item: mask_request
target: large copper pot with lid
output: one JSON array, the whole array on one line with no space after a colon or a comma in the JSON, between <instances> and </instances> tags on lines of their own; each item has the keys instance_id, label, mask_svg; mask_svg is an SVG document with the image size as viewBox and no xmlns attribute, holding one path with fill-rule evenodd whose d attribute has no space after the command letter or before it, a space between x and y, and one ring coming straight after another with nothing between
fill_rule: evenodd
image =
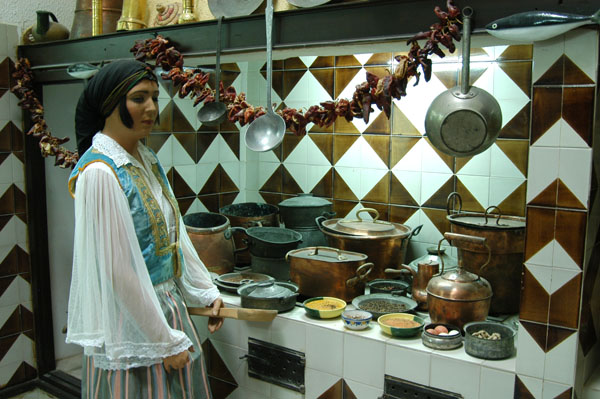
<instances>
[{"instance_id":1,"label":"large copper pot with lid","mask_svg":"<svg viewBox=\"0 0 600 399\"><path fill-rule=\"evenodd\" d=\"M464 269L461 259L456 270L444 272L444 262L442 257L440 274L432 277L427 285L427 300L430 318L433 323L442 323L455 325L461 328L465 324L472 321L481 321L487 318L492 297L492 287L486 279ZM491 252L485 238L452 233L447 232L437 246L441 246L442 241L447 240L454 245L460 242L468 245L486 248L488 252L488 260L480 267L480 271L487 266L491 257Z\"/></svg>"},{"instance_id":2,"label":"large copper pot with lid","mask_svg":"<svg viewBox=\"0 0 600 399\"><path fill-rule=\"evenodd\" d=\"M485 270L481 270L479 266L484 262L488 255L486 250L479 246L462 241L456 243L458 261L462 261L466 270L484 277L491 285L494 291L494 296L491 303L490 313L495 315L500 314L515 314L519 312L522 266L524 257L526 228L526 221L524 217L509 216L503 215L497 206L489 206L484 213L461 213L462 201L459 193L451 193L448 198L447 209L447 218L450 222L452 232L462 234L486 238L492 256ZM451 210L451 204L453 200L458 200L458 211ZM497 213L491 213L494 209Z\"/></svg>"},{"instance_id":3,"label":"large copper pot with lid","mask_svg":"<svg viewBox=\"0 0 600 399\"><path fill-rule=\"evenodd\" d=\"M317 224L326 237L330 247L366 254L374 266L369 278L386 278L384 271L387 268L397 269L399 265L403 263L408 243L411 237L419 233L421 225L414 229L402 224L379 220L379 214L376 209L364 208L356 212L356 219L345 219L337 218L328 220L324 217L316 218ZM368 213L373 219L365 219L361 218L361 213Z\"/></svg>"}]
</instances>

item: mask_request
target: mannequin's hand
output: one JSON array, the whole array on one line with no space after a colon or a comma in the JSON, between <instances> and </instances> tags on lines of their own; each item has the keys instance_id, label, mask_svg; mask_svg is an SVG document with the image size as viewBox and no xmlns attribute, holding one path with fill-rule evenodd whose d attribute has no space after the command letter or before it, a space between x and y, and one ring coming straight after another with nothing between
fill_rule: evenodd
<instances>
[{"instance_id":1,"label":"mannequin's hand","mask_svg":"<svg viewBox=\"0 0 600 399\"><path fill-rule=\"evenodd\" d=\"M170 372L170 369L178 370L184 368L190 360L189 352L190 351L186 350L181 353L164 358L163 361L164 366L167 372Z\"/></svg>"},{"instance_id":2,"label":"mannequin's hand","mask_svg":"<svg viewBox=\"0 0 600 399\"><path fill-rule=\"evenodd\" d=\"M217 317L220 308L224 307L223 300L219 297L213 302L211 306L212 308L212 312L213 316L209 317L208 324L208 329L210 333L213 333L220 329L223 324L224 320L222 317Z\"/></svg>"}]
</instances>

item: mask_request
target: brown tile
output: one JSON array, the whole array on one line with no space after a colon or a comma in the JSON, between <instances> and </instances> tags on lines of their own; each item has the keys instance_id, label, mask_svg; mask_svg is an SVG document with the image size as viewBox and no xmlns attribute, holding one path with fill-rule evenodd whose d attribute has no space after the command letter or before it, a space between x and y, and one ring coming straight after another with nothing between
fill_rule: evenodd
<instances>
[{"instance_id":1,"label":"brown tile","mask_svg":"<svg viewBox=\"0 0 600 399\"><path fill-rule=\"evenodd\" d=\"M31 284L31 274L29 273L23 273L19 274L19 276L24 279L27 283Z\"/></svg>"},{"instance_id":2,"label":"brown tile","mask_svg":"<svg viewBox=\"0 0 600 399\"><path fill-rule=\"evenodd\" d=\"M189 186L185 181L181 175L173 168L173 180L172 187L176 198L193 196L196 194Z\"/></svg>"},{"instance_id":3,"label":"brown tile","mask_svg":"<svg viewBox=\"0 0 600 399\"><path fill-rule=\"evenodd\" d=\"M579 327L579 340L584 356L587 357L590 352L598 342L598 337L595 330L594 323L592 315L592 307L589 301L587 302L583 302L581 306L582 307L581 316Z\"/></svg>"},{"instance_id":4,"label":"brown tile","mask_svg":"<svg viewBox=\"0 0 600 399\"><path fill-rule=\"evenodd\" d=\"M164 144L168 139L170 137L170 133L151 133L146 140L146 145L150 148L156 153L158 153Z\"/></svg>"},{"instance_id":5,"label":"brown tile","mask_svg":"<svg viewBox=\"0 0 600 399\"><path fill-rule=\"evenodd\" d=\"M343 200L333 199L333 210L336 214L336 218L345 218L348 214L358 203L358 201L347 201ZM356 215L349 215L349 217L354 218Z\"/></svg>"},{"instance_id":6,"label":"brown tile","mask_svg":"<svg viewBox=\"0 0 600 399\"><path fill-rule=\"evenodd\" d=\"M511 45L506 48L495 60L531 60L533 56L533 45L529 44L525 44L523 45Z\"/></svg>"},{"instance_id":7,"label":"brown tile","mask_svg":"<svg viewBox=\"0 0 600 399\"><path fill-rule=\"evenodd\" d=\"M302 193L303 191L291 174L288 172L287 168L283 167L282 170L282 192L289 194L295 194Z\"/></svg>"},{"instance_id":8,"label":"brown tile","mask_svg":"<svg viewBox=\"0 0 600 399\"><path fill-rule=\"evenodd\" d=\"M354 143L360 136L358 135L334 135L333 140L333 160L332 164L336 164L339 160Z\"/></svg>"},{"instance_id":9,"label":"brown tile","mask_svg":"<svg viewBox=\"0 0 600 399\"><path fill-rule=\"evenodd\" d=\"M274 71L272 74L272 88L282 100L283 99L285 98L283 94L284 93L283 84L283 76L284 72L282 71ZM262 73L263 77L265 77L265 81L266 79L266 73Z\"/></svg>"},{"instance_id":10,"label":"brown tile","mask_svg":"<svg viewBox=\"0 0 600 399\"><path fill-rule=\"evenodd\" d=\"M12 215L0 215L0 230L2 230L10 220L12 217Z\"/></svg>"},{"instance_id":11,"label":"brown tile","mask_svg":"<svg viewBox=\"0 0 600 399\"><path fill-rule=\"evenodd\" d=\"M528 102L511 120L502 127L499 134L498 138L521 139L529 139L530 134L530 130L529 126L530 124L531 102Z\"/></svg>"},{"instance_id":12,"label":"brown tile","mask_svg":"<svg viewBox=\"0 0 600 399\"><path fill-rule=\"evenodd\" d=\"M547 69L544 73L533 85L562 85L564 76L564 66L565 56L563 55L551 66Z\"/></svg>"},{"instance_id":13,"label":"brown tile","mask_svg":"<svg viewBox=\"0 0 600 399\"><path fill-rule=\"evenodd\" d=\"M237 125L233 122L231 122L228 118L224 118L226 119L219 125L218 126L218 131L221 133L230 133L228 132L235 133L239 133L239 129ZM200 131L202 129L202 125L201 127Z\"/></svg>"},{"instance_id":14,"label":"brown tile","mask_svg":"<svg viewBox=\"0 0 600 399\"><path fill-rule=\"evenodd\" d=\"M209 211L218 213L219 211L219 194L210 194L206 195L198 195L197 197L208 210Z\"/></svg>"},{"instance_id":15,"label":"brown tile","mask_svg":"<svg viewBox=\"0 0 600 399\"><path fill-rule=\"evenodd\" d=\"M24 360L19 367L10 379L6 385L6 386L10 386L26 382L35 379L37 376L37 370L26 362Z\"/></svg>"},{"instance_id":16,"label":"brown tile","mask_svg":"<svg viewBox=\"0 0 600 399\"><path fill-rule=\"evenodd\" d=\"M367 134L363 134L362 138L363 137L374 151L375 151L381 160L390 168L390 136L372 135Z\"/></svg>"},{"instance_id":17,"label":"brown tile","mask_svg":"<svg viewBox=\"0 0 600 399\"><path fill-rule=\"evenodd\" d=\"M219 191L220 193L235 192L239 192L239 189L224 169L223 169L221 165L217 167L220 171L220 184ZM222 204L219 206L223 206Z\"/></svg>"},{"instance_id":18,"label":"brown tile","mask_svg":"<svg viewBox=\"0 0 600 399\"><path fill-rule=\"evenodd\" d=\"M219 208L229 205L233 203L238 195L239 195L239 191L237 191L233 192L223 193L219 194Z\"/></svg>"},{"instance_id":19,"label":"brown tile","mask_svg":"<svg viewBox=\"0 0 600 399\"><path fill-rule=\"evenodd\" d=\"M541 350L546 351L546 345L548 337L548 328L547 324L543 324L525 321L526 320L520 320L521 324L529 335L532 337Z\"/></svg>"},{"instance_id":20,"label":"brown tile","mask_svg":"<svg viewBox=\"0 0 600 399\"><path fill-rule=\"evenodd\" d=\"M421 138L413 137L391 137L391 154L389 167L392 168L418 143Z\"/></svg>"},{"instance_id":21,"label":"brown tile","mask_svg":"<svg viewBox=\"0 0 600 399\"><path fill-rule=\"evenodd\" d=\"M422 135L418 130L394 102L392 105L392 134L397 135L401 135L416 136L421 137Z\"/></svg>"},{"instance_id":22,"label":"brown tile","mask_svg":"<svg viewBox=\"0 0 600 399\"><path fill-rule=\"evenodd\" d=\"M325 89L332 99L335 98L334 89L334 68L328 68L326 69L311 69L310 71L320 84Z\"/></svg>"},{"instance_id":23,"label":"brown tile","mask_svg":"<svg viewBox=\"0 0 600 399\"><path fill-rule=\"evenodd\" d=\"M369 211L364 211L370 214L374 219L375 217L379 220L385 221L389 221L389 206L387 203L383 204L384 203L378 203L363 201L361 199L361 204L365 210L365 208L369 209L373 209L377 212ZM356 214L348 216L352 218L356 218ZM365 213L361 213L361 217L366 215Z\"/></svg>"},{"instance_id":24,"label":"brown tile","mask_svg":"<svg viewBox=\"0 0 600 399\"><path fill-rule=\"evenodd\" d=\"M527 171L529 148L529 142L525 140L509 140L499 139L495 142L502 151L519 170L524 176L527 176Z\"/></svg>"},{"instance_id":25,"label":"brown tile","mask_svg":"<svg viewBox=\"0 0 600 399\"><path fill-rule=\"evenodd\" d=\"M238 159L240 158L240 136L239 132L235 132L237 133L221 133L221 135L229 147ZM198 147L198 151L200 151L200 147Z\"/></svg>"},{"instance_id":26,"label":"brown tile","mask_svg":"<svg viewBox=\"0 0 600 399\"><path fill-rule=\"evenodd\" d=\"M267 180L260 189L260 191L273 192L280 193L282 190L283 168L284 168L281 164Z\"/></svg>"},{"instance_id":27,"label":"brown tile","mask_svg":"<svg viewBox=\"0 0 600 399\"><path fill-rule=\"evenodd\" d=\"M460 180L461 179L456 179L456 190L459 194L462 199L462 211L471 212L483 212L486 210L464 185ZM458 160L463 158L457 158Z\"/></svg>"},{"instance_id":28,"label":"brown tile","mask_svg":"<svg viewBox=\"0 0 600 399\"><path fill-rule=\"evenodd\" d=\"M296 69L306 69L308 66L304 64L304 62L298 57L292 57L284 60L284 68L285 70Z\"/></svg>"},{"instance_id":29,"label":"brown tile","mask_svg":"<svg viewBox=\"0 0 600 399\"><path fill-rule=\"evenodd\" d=\"M443 235L446 232L450 232L451 230L450 222L447 218L447 213L445 209L440 209L422 208L422 210L429 219L434 225L438 229L439 233Z\"/></svg>"},{"instance_id":30,"label":"brown tile","mask_svg":"<svg viewBox=\"0 0 600 399\"><path fill-rule=\"evenodd\" d=\"M553 399L571 399L573 394L573 387L570 387L560 394L554 397L556 398Z\"/></svg>"},{"instance_id":31,"label":"brown tile","mask_svg":"<svg viewBox=\"0 0 600 399\"><path fill-rule=\"evenodd\" d=\"M237 389L237 384L235 385L228 383L217 378L213 377L209 374L208 378L211 391L213 397L218 398L224 398L231 397L230 394Z\"/></svg>"},{"instance_id":32,"label":"brown tile","mask_svg":"<svg viewBox=\"0 0 600 399\"><path fill-rule=\"evenodd\" d=\"M469 81L472 86L487 70L489 66L489 64L483 63L471 63L470 72L469 77L470 75L470 79ZM459 70L459 78L462 79L462 70ZM471 53L471 56L473 56L473 53Z\"/></svg>"},{"instance_id":33,"label":"brown tile","mask_svg":"<svg viewBox=\"0 0 600 399\"><path fill-rule=\"evenodd\" d=\"M355 55L347 55L343 56L335 56L335 66L338 67L358 66L358 67L362 66L360 62L353 56Z\"/></svg>"},{"instance_id":34,"label":"brown tile","mask_svg":"<svg viewBox=\"0 0 600 399\"><path fill-rule=\"evenodd\" d=\"M230 72L241 72L241 71L238 65L234 62L235 63L221 63L221 71Z\"/></svg>"},{"instance_id":35,"label":"brown tile","mask_svg":"<svg viewBox=\"0 0 600 399\"><path fill-rule=\"evenodd\" d=\"M582 273L579 274L566 283L552 294L550 298L549 319L549 323L553 325L576 329L578 327L578 323Z\"/></svg>"},{"instance_id":36,"label":"brown tile","mask_svg":"<svg viewBox=\"0 0 600 399\"><path fill-rule=\"evenodd\" d=\"M594 87L565 87L563 92L562 115L563 119L572 127L590 147L592 143L593 119L594 112L593 108L594 102Z\"/></svg>"},{"instance_id":37,"label":"brown tile","mask_svg":"<svg viewBox=\"0 0 600 399\"><path fill-rule=\"evenodd\" d=\"M532 62L528 61L518 62L513 61L509 62L498 62L498 65L525 94L530 97L531 93L532 77Z\"/></svg>"},{"instance_id":38,"label":"brown tile","mask_svg":"<svg viewBox=\"0 0 600 399\"><path fill-rule=\"evenodd\" d=\"M12 153L15 157L21 161L21 163L25 164L25 159L24 152L22 151L13 151ZM1 156L1 152L0 154Z\"/></svg>"},{"instance_id":39,"label":"brown tile","mask_svg":"<svg viewBox=\"0 0 600 399\"><path fill-rule=\"evenodd\" d=\"M317 399L338 399L342 398L347 399L357 399L356 395L352 391L344 379L340 379L326 391L320 395Z\"/></svg>"},{"instance_id":40,"label":"brown tile","mask_svg":"<svg viewBox=\"0 0 600 399\"><path fill-rule=\"evenodd\" d=\"M334 98L337 99L342 91L343 91L350 82L356 75L356 74L361 72L361 68L335 68L335 94Z\"/></svg>"},{"instance_id":41,"label":"brown tile","mask_svg":"<svg viewBox=\"0 0 600 399\"><path fill-rule=\"evenodd\" d=\"M455 175L453 175L428 199L422 204L422 207L443 209L445 212L448 197L452 192L456 191L457 179ZM426 184L425 178L423 179L421 184ZM463 207L464 205L464 197L463 199ZM423 198L420 199L423 201Z\"/></svg>"},{"instance_id":42,"label":"brown tile","mask_svg":"<svg viewBox=\"0 0 600 399\"><path fill-rule=\"evenodd\" d=\"M557 201L556 199L557 206L561 207L586 210L586 205L580 202L580 201L572 192L566 184L559 178L557 181Z\"/></svg>"},{"instance_id":43,"label":"brown tile","mask_svg":"<svg viewBox=\"0 0 600 399\"><path fill-rule=\"evenodd\" d=\"M333 174L333 198L335 199L350 200L354 200L358 201L358 199L351 189L349 188L347 184L339 174L334 169Z\"/></svg>"},{"instance_id":44,"label":"brown tile","mask_svg":"<svg viewBox=\"0 0 600 399\"><path fill-rule=\"evenodd\" d=\"M158 123L153 126L152 132L164 132L169 133L173 131L173 114L174 104L172 100L169 100L169 102L163 109L160 113ZM182 116L179 111L179 116ZM159 100L162 101L167 101L165 100Z\"/></svg>"},{"instance_id":45,"label":"brown tile","mask_svg":"<svg viewBox=\"0 0 600 399\"><path fill-rule=\"evenodd\" d=\"M371 56L364 65L366 66L381 65L382 65L389 69L391 65L392 61L392 53L390 52L386 52L382 53L376 53Z\"/></svg>"},{"instance_id":46,"label":"brown tile","mask_svg":"<svg viewBox=\"0 0 600 399\"><path fill-rule=\"evenodd\" d=\"M17 127L13 125L12 130L12 148L13 152L17 152L21 154L24 148L24 133ZM20 158L21 160L25 157L21 156Z\"/></svg>"},{"instance_id":47,"label":"brown tile","mask_svg":"<svg viewBox=\"0 0 600 399\"><path fill-rule=\"evenodd\" d=\"M333 135L325 133L309 133L309 137L320 150L328 161L333 164Z\"/></svg>"},{"instance_id":48,"label":"brown tile","mask_svg":"<svg viewBox=\"0 0 600 399\"><path fill-rule=\"evenodd\" d=\"M532 126L531 131L531 144L533 144L552 126L561 118L562 96L562 88L534 87L533 92Z\"/></svg>"},{"instance_id":49,"label":"brown tile","mask_svg":"<svg viewBox=\"0 0 600 399\"><path fill-rule=\"evenodd\" d=\"M11 82L10 59L11 58L7 57L0 62L0 88L10 88L11 86Z\"/></svg>"},{"instance_id":50,"label":"brown tile","mask_svg":"<svg viewBox=\"0 0 600 399\"><path fill-rule=\"evenodd\" d=\"M221 189L221 166L217 165L203 186L198 194L200 195L220 193ZM190 196L189 192L185 192L187 194L183 196ZM197 194L192 192L192 195ZM174 183L176 185L175 180Z\"/></svg>"},{"instance_id":51,"label":"brown tile","mask_svg":"<svg viewBox=\"0 0 600 399\"><path fill-rule=\"evenodd\" d=\"M314 196L330 198L334 197L333 196L333 176L334 172L333 168L326 173L323 177L313 188L311 192Z\"/></svg>"},{"instance_id":52,"label":"brown tile","mask_svg":"<svg viewBox=\"0 0 600 399\"><path fill-rule=\"evenodd\" d=\"M0 278L0 297L3 295L6 290L12 283L16 276L13 275L13 276L4 277Z\"/></svg>"},{"instance_id":53,"label":"brown tile","mask_svg":"<svg viewBox=\"0 0 600 399\"><path fill-rule=\"evenodd\" d=\"M223 70L222 69L220 78L223 83L223 87L226 88L232 85L236 78L239 76L240 72L238 70L237 72L231 71Z\"/></svg>"},{"instance_id":54,"label":"brown tile","mask_svg":"<svg viewBox=\"0 0 600 399\"><path fill-rule=\"evenodd\" d=\"M390 205L390 217L389 221L396 223L404 224L411 216L420 209L417 207L402 206ZM415 226L411 226L412 228L417 227Z\"/></svg>"},{"instance_id":55,"label":"brown tile","mask_svg":"<svg viewBox=\"0 0 600 399\"><path fill-rule=\"evenodd\" d=\"M317 124L313 124L313 126L307 131L310 133L329 133L329 134L333 133L335 123L327 127L323 126L323 127L318 126Z\"/></svg>"},{"instance_id":56,"label":"brown tile","mask_svg":"<svg viewBox=\"0 0 600 399\"><path fill-rule=\"evenodd\" d=\"M552 350L566 339L573 335L573 334L577 334L577 331L569 329L553 326L548 326L548 334L546 346L546 353Z\"/></svg>"},{"instance_id":57,"label":"brown tile","mask_svg":"<svg viewBox=\"0 0 600 399\"><path fill-rule=\"evenodd\" d=\"M0 131L0 152L10 152L12 149L12 141L13 129L14 125L12 121L8 121L4 127Z\"/></svg>"},{"instance_id":58,"label":"brown tile","mask_svg":"<svg viewBox=\"0 0 600 399\"><path fill-rule=\"evenodd\" d=\"M583 268L583 262L585 239L587 212L581 212L561 210L557 210L556 216L555 239L576 263L581 268ZM556 265L560 267L564 265Z\"/></svg>"},{"instance_id":59,"label":"brown tile","mask_svg":"<svg viewBox=\"0 0 600 399\"><path fill-rule=\"evenodd\" d=\"M14 185L14 189L15 213L22 213L26 212L26 197L25 193L22 192L18 186Z\"/></svg>"},{"instance_id":60,"label":"brown tile","mask_svg":"<svg viewBox=\"0 0 600 399\"><path fill-rule=\"evenodd\" d=\"M519 315L520 319L542 323L548 323L548 317L550 297L548 293L525 265L523 269L522 286ZM548 271L550 273L550 267Z\"/></svg>"},{"instance_id":61,"label":"brown tile","mask_svg":"<svg viewBox=\"0 0 600 399\"><path fill-rule=\"evenodd\" d=\"M264 192L260 191L259 193L263 198L266 204L278 205L283 199L282 200L282 195L279 193L272 193Z\"/></svg>"},{"instance_id":62,"label":"brown tile","mask_svg":"<svg viewBox=\"0 0 600 399\"><path fill-rule=\"evenodd\" d=\"M534 395L529 391L527 387L522 381L518 375L515 375L514 394L514 399L536 399Z\"/></svg>"},{"instance_id":63,"label":"brown tile","mask_svg":"<svg viewBox=\"0 0 600 399\"><path fill-rule=\"evenodd\" d=\"M21 273L29 273L30 271L30 261L29 254L22 249L17 245L12 249L16 249L18 261L18 272Z\"/></svg>"},{"instance_id":64,"label":"brown tile","mask_svg":"<svg viewBox=\"0 0 600 399\"><path fill-rule=\"evenodd\" d=\"M436 70L435 65L434 68L433 73L444 85L448 90L458 85L458 81L460 66L457 65L455 69L450 69L445 65L443 70Z\"/></svg>"},{"instance_id":65,"label":"brown tile","mask_svg":"<svg viewBox=\"0 0 600 399\"><path fill-rule=\"evenodd\" d=\"M283 72L283 88L282 95L281 99L285 99L294 88L306 72L305 70L299 71L287 71L287 70Z\"/></svg>"},{"instance_id":66,"label":"brown tile","mask_svg":"<svg viewBox=\"0 0 600 399\"><path fill-rule=\"evenodd\" d=\"M15 198L14 191L15 185L11 185L0 197L0 214L14 214L15 210L15 204L14 202Z\"/></svg>"},{"instance_id":67,"label":"brown tile","mask_svg":"<svg viewBox=\"0 0 600 399\"><path fill-rule=\"evenodd\" d=\"M303 136L297 136L293 134L286 134L282 143L282 154L284 162L286 158L290 155L300 142L303 138Z\"/></svg>"},{"instance_id":68,"label":"brown tile","mask_svg":"<svg viewBox=\"0 0 600 399\"><path fill-rule=\"evenodd\" d=\"M338 117L335 121L333 127L333 129L335 133L351 134L360 134L360 132L353 123L349 122L344 118L342 117Z\"/></svg>"},{"instance_id":69,"label":"brown tile","mask_svg":"<svg viewBox=\"0 0 600 399\"><path fill-rule=\"evenodd\" d=\"M5 257L0 264L0 277L11 276L17 274L19 271L18 256L17 249L16 245Z\"/></svg>"},{"instance_id":70,"label":"brown tile","mask_svg":"<svg viewBox=\"0 0 600 399\"><path fill-rule=\"evenodd\" d=\"M21 323L22 329L23 331L32 330L34 326L33 317L33 313L23 305L19 305L20 311Z\"/></svg>"},{"instance_id":71,"label":"brown tile","mask_svg":"<svg viewBox=\"0 0 600 399\"><path fill-rule=\"evenodd\" d=\"M182 146L195 163L198 162L196 141L197 133L174 133L173 135Z\"/></svg>"},{"instance_id":72,"label":"brown tile","mask_svg":"<svg viewBox=\"0 0 600 399\"><path fill-rule=\"evenodd\" d=\"M385 112L381 112L374 120L371 117L370 123L365 130L364 133L371 134L383 134L387 135L391 134L390 121L386 115Z\"/></svg>"},{"instance_id":73,"label":"brown tile","mask_svg":"<svg viewBox=\"0 0 600 399\"><path fill-rule=\"evenodd\" d=\"M447 165L450 170L454 172L455 170L455 160L456 158L440 151L434 146L432 144L429 138L425 137L426 141L441 159Z\"/></svg>"},{"instance_id":74,"label":"brown tile","mask_svg":"<svg viewBox=\"0 0 600 399\"><path fill-rule=\"evenodd\" d=\"M364 197L361 201L365 201L381 203L386 203L386 207L389 202L390 194L390 178L392 173L388 171L381 179Z\"/></svg>"},{"instance_id":75,"label":"brown tile","mask_svg":"<svg viewBox=\"0 0 600 399\"><path fill-rule=\"evenodd\" d=\"M557 206L558 186L558 178L556 180L552 182L543 190L535 197L529 202L529 205L550 206Z\"/></svg>"},{"instance_id":76,"label":"brown tile","mask_svg":"<svg viewBox=\"0 0 600 399\"><path fill-rule=\"evenodd\" d=\"M416 201L408 191L397 178L392 172L391 177L390 202L391 204L409 206L419 206L418 202Z\"/></svg>"},{"instance_id":77,"label":"brown tile","mask_svg":"<svg viewBox=\"0 0 600 399\"><path fill-rule=\"evenodd\" d=\"M555 221L555 209L538 208L529 206L527 208L527 226L526 239L525 262L534 255L541 249L554 239Z\"/></svg>"},{"instance_id":78,"label":"brown tile","mask_svg":"<svg viewBox=\"0 0 600 399\"><path fill-rule=\"evenodd\" d=\"M5 337L0 337L0 360L3 358L10 349L15 342L19 336L19 334L13 334L13 335Z\"/></svg>"},{"instance_id":79,"label":"brown tile","mask_svg":"<svg viewBox=\"0 0 600 399\"><path fill-rule=\"evenodd\" d=\"M194 201L196 197L187 197L183 198L177 198L178 206L182 215L185 215L191 206Z\"/></svg>"},{"instance_id":80,"label":"brown tile","mask_svg":"<svg viewBox=\"0 0 600 399\"><path fill-rule=\"evenodd\" d=\"M196 143L196 156L199 161L204 155L217 136L217 133L211 132L213 133L203 132L195 135Z\"/></svg>"},{"instance_id":81,"label":"brown tile","mask_svg":"<svg viewBox=\"0 0 600 399\"><path fill-rule=\"evenodd\" d=\"M182 111L178 107L174 102L173 105L173 132L191 133L195 133L195 130L184 115Z\"/></svg>"},{"instance_id":82,"label":"brown tile","mask_svg":"<svg viewBox=\"0 0 600 399\"><path fill-rule=\"evenodd\" d=\"M5 337L10 335L17 334L22 331L20 314L19 310L19 306L15 306L14 310L4 323L4 324L0 326L0 337Z\"/></svg>"},{"instance_id":83,"label":"brown tile","mask_svg":"<svg viewBox=\"0 0 600 399\"><path fill-rule=\"evenodd\" d=\"M589 84L593 85L594 81L584 72L566 55L564 55L564 85L580 85Z\"/></svg>"},{"instance_id":84,"label":"brown tile","mask_svg":"<svg viewBox=\"0 0 600 399\"><path fill-rule=\"evenodd\" d=\"M526 202L526 192L527 184L528 183L524 182L508 196L499 204L497 206L501 209L503 213L507 215L518 216L525 217Z\"/></svg>"},{"instance_id":85,"label":"brown tile","mask_svg":"<svg viewBox=\"0 0 600 399\"><path fill-rule=\"evenodd\" d=\"M318 56L313 62L310 66L311 70L313 68L329 68L334 67L335 63L335 59L334 56Z\"/></svg>"}]
</instances>

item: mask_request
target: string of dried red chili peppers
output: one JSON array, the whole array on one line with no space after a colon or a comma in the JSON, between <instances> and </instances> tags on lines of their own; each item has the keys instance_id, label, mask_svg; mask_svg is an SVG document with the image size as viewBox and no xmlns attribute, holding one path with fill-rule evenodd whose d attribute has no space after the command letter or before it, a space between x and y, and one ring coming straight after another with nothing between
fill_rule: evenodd
<instances>
[{"instance_id":1,"label":"string of dried red chili peppers","mask_svg":"<svg viewBox=\"0 0 600 399\"><path fill-rule=\"evenodd\" d=\"M446 56L439 45L446 47L451 54L456 50L453 40L460 41L461 37L459 27L460 10L454 5L453 0L447 0L447 12L438 7L433 10L440 21L430 26L430 30L417 34L406 42L411 46L407 55L399 55L395 57L397 64L393 73L381 78L367 71L367 80L357 86L351 100L343 99L323 102L318 105L311 106L305 111L289 108L278 111L284 119L287 129L298 135L305 135L307 123L313 123L321 127L330 127L338 117L343 117L349 122L356 118L362 118L367 124L374 104L390 118L392 101L406 96L406 89L410 78L415 77L415 85L419 84L420 68L426 81L430 81L432 70L432 61L427 57L434 53L440 57ZM178 89L179 98L191 97L195 106L202 102L207 103L215 101L215 91L206 85L210 75L197 68L184 69L183 56L168 39L159 35L154 38L138 41L134 45L131 50L137 60L156 59L155 63L165 71L161 76L165 80L171 80ZM33 78L28 60L20 59L16 66L16 71L13 75L17 80L17 85L10 90L20 98L19 105L30 112L34 125L27 133L40 138L40 146L43 156L56 155L55 165L65 168L74 166L79 156L61 146L68 138L59 139L51 135L43 118L43 107L33 92ZM228 119L232 122L239 122L242 127L265 113L264 107L255 107L246 102L246 97L244 93L237 94L235 88L231 87L224 88L220 81L220 100L227 105ZM418 40L427 39L424 47L420 47Z\"/></svg>"}]
</instances>

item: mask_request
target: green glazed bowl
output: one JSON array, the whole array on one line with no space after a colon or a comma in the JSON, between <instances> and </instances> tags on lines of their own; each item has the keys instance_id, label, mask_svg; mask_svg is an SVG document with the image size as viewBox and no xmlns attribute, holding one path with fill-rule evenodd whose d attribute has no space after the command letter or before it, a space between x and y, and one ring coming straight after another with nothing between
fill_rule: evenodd
<instances>
[{"instance_id":1,"label":"green glazed bowl","mask_svg":"<svg viewBox=\"0 0 600 399\"><path fill-rule=\"evenodd\" d=\"M378 317L378 323L383 332L394 337L405 338L414 336L421 332L423 328L425 322L423 318L410 314L404 313L391 313ZM397 327L392 325L391 319L397 320L400 319L412 321L418 323L418 326L402 328L403 327Z\"/></svg>"},{"instance_id":2,"label":"green glazed bowl","mask_svg":"<svg viewBox=\"0 0 600 399\"><path fill-rule=\"evenodd\" d=\"M346 307L346 302L341 299L333 297L315 297L307 299L303 302L303 306L308 316L320 319L325 319L339 317ZM324 305L329 305L324 308L319 309L319 304Z\"/></svg>"}]
</instances>

